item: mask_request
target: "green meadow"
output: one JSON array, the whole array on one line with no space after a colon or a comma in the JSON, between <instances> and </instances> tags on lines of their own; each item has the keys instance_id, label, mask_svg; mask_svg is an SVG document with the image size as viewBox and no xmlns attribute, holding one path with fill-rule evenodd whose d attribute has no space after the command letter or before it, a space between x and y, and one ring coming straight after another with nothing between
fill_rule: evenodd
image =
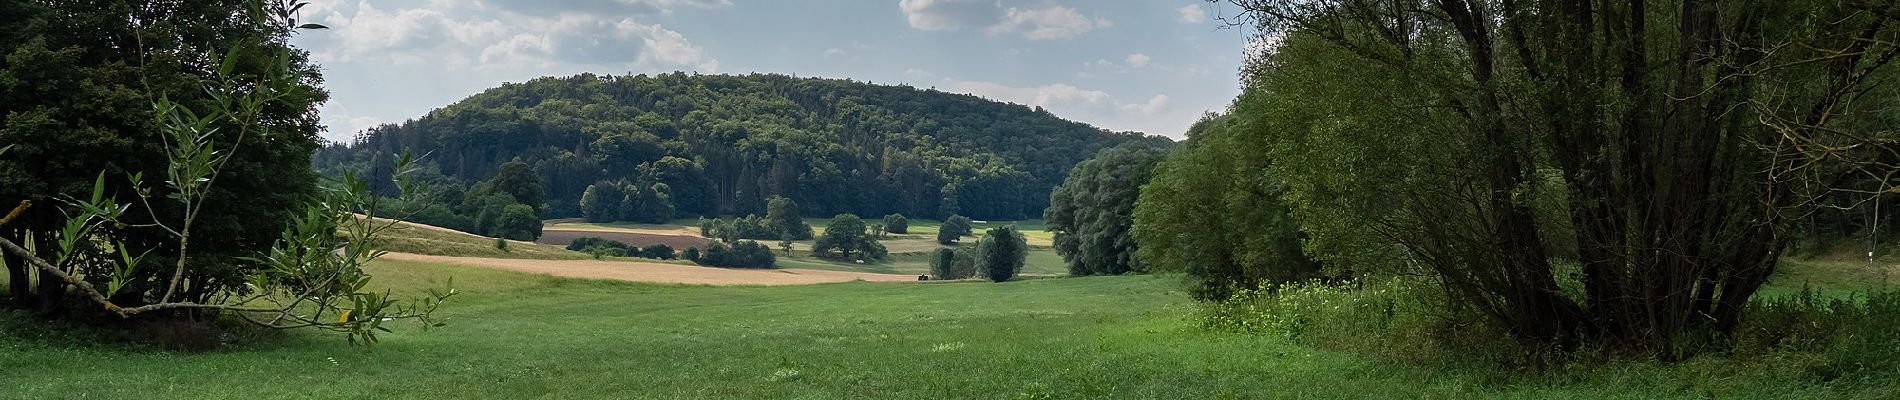
<instances>
[{"instance_id":1,"label":"green meadow","mask_svg":"<svg viewBox=\"0 0 1900 400\"><path fill-rule=\"evenodd\" d=\"M79 329L30 323L15 313L0 318L0 371L33 373L0 373L0 397L17 398L877 398L1418 398L1426 399L1725 398L1890 398L1900 394L1893 383L1823 382L1769 360L1705 359L1673 364L1636 362L1569 366L1563 371L1505 376L1478 366L1409 366L1307 347L1277 337L1209 331L1198 326L1195 306L1172 276L1145 276L1033 279L1004 283L851 283L774 287L664 285L568 279L462 267L382 261L373 268L378 284L402 293L438 286L451 276L462 294L440 313L450 324L425 331L401 323L370 351L348 345L340 337L312 332L238 332L236 344L210 353L173 353Z\"/></svg>"}]
</instances>

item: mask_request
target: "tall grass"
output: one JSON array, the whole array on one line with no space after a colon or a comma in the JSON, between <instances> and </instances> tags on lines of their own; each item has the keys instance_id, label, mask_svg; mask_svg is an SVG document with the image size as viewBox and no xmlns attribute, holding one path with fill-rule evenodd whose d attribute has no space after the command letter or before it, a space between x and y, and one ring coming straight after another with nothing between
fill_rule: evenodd
<instances>
[{"instance_id":1,"label":"tall grass","mask_svg":"<svg viewBox=\"0 0 1900 400\"><path fill-rule=\"evenodd\" d=\"M1273 336L1320 348L1346 352L1418 366L1452 370L1507 380L1522 373L1549 369L1558 376L1578 370L1626 365L1629 359L1584 349L1555 360L1530 357L1552 353L1522 348L1502 330L1484 323L1476 314L1449 306L1441 288L1418 278L1393 278L1384 280L1337 283L1302 283L1245 290L1229 300L1202 304L1198 316L1201 325L1211 330ZM1767 370L1795 371L1803 379L1819 382L1893 382L1900 377L1900 291L1886 288L1835 295L1810 289L1759 296L1752 302L1743 323L1734 333L1708 344L1701 358L1719 364Z\"/></svg>"}]
</instances>

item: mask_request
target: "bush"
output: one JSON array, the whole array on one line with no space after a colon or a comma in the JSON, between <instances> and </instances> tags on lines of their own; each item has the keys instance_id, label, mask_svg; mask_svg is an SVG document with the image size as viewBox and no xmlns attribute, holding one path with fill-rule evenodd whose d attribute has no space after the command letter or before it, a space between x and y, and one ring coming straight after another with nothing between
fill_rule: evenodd
<instances>
[{"instance_id":1,"label":"bush","mask_svg":"<svg viewBox=\"0 0 1900 400\"><path fill-rule=\"evenodd\" d=\"M994 282L1004 282L1016 276L1020 271L1026 259L1027 247L1025 238L1012 227L1000 227L987 230L985 236L979 240L975 253L975 265L986 277Z\"/></svg>"},{"instance_id":2,"label":"bush","mask_svg":"<svg viewBox=\"0 0 1900 400\"><path fill-rule=\"evenodd\" d=\"M597 244L608 242L624 245L613 241L596 237L584 236L575 239L564 247L568 250L573 251L581 251L586 248L593 247Z\"/></svg>"},{"instance_id":3,"label":"bush","mask_svg":"<svg viewBox=\"0 0 1900 400\"><path fill-rule=\"evenodd\" d=\"M800 220L798 224L787 226L773 224L773 220L755 215L749 215L739 218L711 219L700 219L699 226L702 236L728 242L747 239L756 240L780 240L789 235L794 240L810 239L811 235L811 227Z\"/></svg>"},{"instance_id":4,"label":"bush","mask_svg":"<svg viewBox=\"0 0 1900 400\"><path fill-rule=\"evenodd\" d=\"M441 204L417 202L406 206L415 207L414 211L405 217L405 221L471 233L479 233L474 219L457 213L448 207ZM402 209L405 205L397 205L391 208Z\"/></svg>"},{"instance_id":5,"label":"bush","mask_svg":"<svg viewBox=\"0 0 1900 400\"><path fill-rule=\"evenodd\" d=\"M936 240L941 245L954 245L959 241L960 235L953 231L948 227L944 227L938 231Z\"/></svg>"},{"instance_id":6,"label":"bush","mask_svg":"<svg viewBox=\"0 0 1900 400\"><path fill-rule=\"evenodd\" d=\"M636 247L622 242L594 237L579 237L565 247L570 250L585 252L600 257L635 257L666 260L675 259L676 254L674 249L664 243L650 245L643 247Z\"/></svg>"},{"instance_id":7,"label":"bush","mask_svg":"<svg viewBox=\"0 0 1900 400\"><path fill-rule=\"evenodd\" d=\"M683 259L697 263L701 258L701 250L696 247L689 247L682 251L681 258Z\"/></svg>"},{"instance_id":8,"label":"bush","mask_svg":"<svg viewBox=\"0 0 1900 400\"><path fill-rule=\"evenodd\" d=\"M930 266L932 275L941 280L967 279L975 275L972 258L968 251L948 248L941 248L932 253Z\"/></svg>"},{"instance_id":9,"label":"bush","mask_svg":"<svg viewBox=\"0 0 1900 400\"><path fill-rule=\"evenodd\" d=\"M526 241L532 241L537 239L541 236L543 227L542 223L533 207L523 204L512 204L504 208L499 217L495 219L489 235L495 237Z\"/></svg>"},{"instance_id":10,"label":"bush","mask_svg":"<svg viewBox=\"0 0 1900 400\"><path fill-rule=\"evenodd\" d=\"M706 250L696 255L696 259L689 258L699 265L732 268L772 268L776 262L776 257L768 246L749 240L741 240L729 246L723 243L715 242L707 246ZM692 256L694 252L690 248L687 255Z\"/></svg>"},{"instance_id":11,"label":"bush","mask_svg":"<svg viewBox=\"0 0 1900 400\"><path fill-rule=\"evenodd\" d=\"M1311 281L1233 289L1223 300L1202 303L1201 323L1211 330L1270 335L1329 350L1348 351L1413 364L1500 366L1522 362L1524 354L1504 332L1491 329L1475 314L1468 311L1444 314L1444 297L1435 284L1415 279L1394 279L1375 283L1356 281L1337 284Z\"/></svg>"},{"instance_id":12,"label":"bush","mask_svg":"<svg viewBox=\"0 0 1900 400\"><path fill-rule=\"evenodd\" d=\"M884 217L883 222L885 232L897 234L908 234L908 220L901 214L892 214Z\"/></svg>"},{"instance_id":13,"label":"bush","mask_svg":"<svg viewBox=\"0 0 1900 400\"><path fill-rule=\"evenodd\" d=\"M1825 297L1805 288L1797 294L1767 298L1759 298L1751 302L1747 316L1734 333L1734 354L1763 355L1778 351L1810 352L1822 355L1825 361L1809 367L1808 373L1818 379L1830 381L1847 378L1890 380L1900 373L1900 329L1893 328L1900 325L1900 292L1888 291L1849 295L1844 298Z\"/></svg>"},{"instance_id":14,"label":"bush","mask_svg":"<svg viewBox=\"0 0 1900 400\"><path fill-rule=\"evenodd\" d=\"M670 260L675 258L675 253L674 249L667 245L662 243L658 243L646 246L641 249L641 256L647 258L666 260Z\"/></svg>"},{"instance_id":15,"label":"bush","mask_svg":"<svg viewBox=\"0 0 1900 400\"><path fill-rule=\"evenodd\" d=\"M582 252L589 254L598 259L609 257L625 257L629 256L627 249L603 245L596 245L579 250Z\"/></svg>"},{"instance_id":16,"label":"bush","mask_svg":"<svg viewBox=\"0 0 1900 400\"><path fill-rule=\"evenodd\" d=\"M947 230L953 235L957 237L966 236L970 236L974 233L971 219L960 215L951 215L945 219L940 228L940 231Z\"/></svg>"}]
</instances>

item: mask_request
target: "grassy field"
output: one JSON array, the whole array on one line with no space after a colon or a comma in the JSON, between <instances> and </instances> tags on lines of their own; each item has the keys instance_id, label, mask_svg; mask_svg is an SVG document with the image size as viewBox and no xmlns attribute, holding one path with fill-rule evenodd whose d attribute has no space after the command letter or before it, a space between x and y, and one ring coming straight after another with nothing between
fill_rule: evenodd
<instances>
[{"instance_id":1,"label":"grassy field","mask_svg":"<svg viewBox=\"0 0 1900 400\"><path fill-rule=\"evenodd\" d=\"M590 281L416 263L383 262L375 267L379 283L400 291L432 286L451 275L465 294L444 311L452 325L432 330L399 329L371 352L348 346L340 338L299 331L206 354L176 354L130 345L79 344L88 338L69 330L31 326L0 312L0 371L32 371L0 374L0 398L27 398L1044 398L1413 398L1423 399L1890 398L1900 394L1893 384L1813 382L1800 372L1748 367L1749 361L1710 359L1671 365L1644 363L1580 366L1564 374L1532 375L1509 381L1453 370L1403 366L1299 346L1275 337L1208 332L1191 321L1192 307L1173 278L1143 276L1045 279L1006 283L852 283L783 287L709 287Z\"/></svg>"}]
</instances>

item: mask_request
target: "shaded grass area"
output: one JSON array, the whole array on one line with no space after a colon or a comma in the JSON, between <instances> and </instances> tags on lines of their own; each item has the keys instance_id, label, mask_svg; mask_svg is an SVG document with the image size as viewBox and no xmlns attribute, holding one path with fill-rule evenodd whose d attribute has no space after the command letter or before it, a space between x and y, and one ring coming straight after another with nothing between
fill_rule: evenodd
<instances>
[{"instance_id":1,"label":"shaded grass area","mask_svg":"<svg viewBox=\"0 0 1900 400\"><path fill-rule=\"evenodd\" d=\"M1705 359L1678 364L1615 363L1503 381L1454 369L1413 367L1303 346L1272 336L1217 333L1201 329L1191 318L1194 308L1173 278L1144 276L1038 279L1007 283L884 284L852 283L787 287L710 287L591 281L417 263L378 262L378 283L403 293L439 285L451 275L464 294L442 313L452 325L425 332L404 327L367 352L345 345L341 338L300 332L207 354L174 354L134 346L85 344L60 329L22 328L13 314L0 314L0 370L31 372L0 374L0 397L15 398L954 398L1419 398L1427 399L1892 398L1892 386L1806 381L1800 373L1729 360Z\"/></svg>"}]
</instances>

